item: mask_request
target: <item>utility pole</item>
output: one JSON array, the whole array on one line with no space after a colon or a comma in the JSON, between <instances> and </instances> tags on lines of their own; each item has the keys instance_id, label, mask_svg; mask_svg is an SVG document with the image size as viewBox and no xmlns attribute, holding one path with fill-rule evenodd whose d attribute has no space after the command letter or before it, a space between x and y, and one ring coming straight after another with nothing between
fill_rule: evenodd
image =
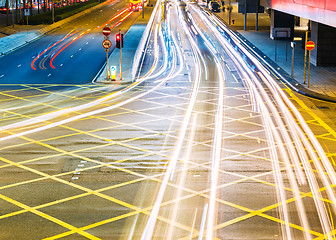
<instances>
[{"instance_id":1,"label":"utility pole","mask_svg":"<svg viewBox=\"0 0 336 240\"><path fill-rule=\"evenodd\" d=\"M18 0L16 0L16 9L15 7L16 11L16 21L18 24L19 20L19 15L18 4Z\"/></svg>"},{"instance_id":2,"label":"utility pole","mask_svg":"<svg viewBox=\"0 0 336 240\"><path fill-rule=\"evenodd\" d=\"M12 12L12 17L13 29L14 27L14 22L15 24L14 19L14 0L11 0Z\"/></svg>"},{"instance_id":3,"label":"utility pole","mask_svg":"<svg viewBox=\"0 0 336 240\"><path fill-rule=\"evenodd\" d=\"M7 14L6 18L7 22L7 26L9 26L10 25L9 20L9 2L8 1L10 0L6 0L6 16Z\"/></svg>"},{"instance_id":4,"label":"utility pole","mask_svg":"<svg viewBox=\"0 0 336 240\"><path fill-rule=\"evenodd\" d=\"M232 10L231 5L231 0L229 0L229 25L231 25L231 14Z\"/></svg>"},{"instance_id":5,"label":"utility pole","mask_svg":"<svg viewBox=\"0 0 336 240\"><path fill-rule=\"evenodd\" d=\"M244 9L244 31L246 31L247 19L247 0L245 0Z\"/></svg>"},{"instance_id":6,"label":"utility pole","mask_svg":"<svg viewBox=\"0 0 336 240\"><path fill-rule=\"evenodd\" d=\"M144 0L142 0L142 18L144 18Z\"/></svg>"},{"instance_id":7,"label":"utility pole","mask_svg":"<svg viewBox=\"0 0 336 240\"><path fill-rule=\"evenodd\" d=\"M54 5L53 0L51 1L52 5L52 23L54 23Z\"/></svg>"},{"instance_id":8,"label":"utility pole","mask_svg":"<svg viewBox=\"0 0 336 240\"><path fill-rule=\"evenodd\" d=\"M33 5L32 7L33 3L32 0L30 0L30 16L33 16Z\"/></svg>"},{"instance_id":9,"label":"utility pole","mask_svg":"<svg viewBox=\"0 0 336 240\"><path fill-rule=\"evenodd\" d=\"M258 31L258 16L259 10L260 0L257 0L256 3L256 31Z\"/></svg>"}]
</instances>

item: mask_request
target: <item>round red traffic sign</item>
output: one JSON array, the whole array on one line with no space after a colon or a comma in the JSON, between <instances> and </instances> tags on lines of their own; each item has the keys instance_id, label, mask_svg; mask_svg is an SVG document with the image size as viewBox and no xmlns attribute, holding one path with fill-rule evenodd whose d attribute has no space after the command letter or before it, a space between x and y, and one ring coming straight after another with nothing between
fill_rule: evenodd
<instances>
[{"instance_id":1,"label":"round red traffic sign","mask_svg":"<svg viewBox=\"0 0 336 240\"><path fill-rule=\"evenodd\" d=\"M112 30L108 27L104 27L102 33L106 36L110 35L111 31Z\"/></svg>"},{"instance_id":2,"label":"round red traffic sign","mask_svg":"<svg viewBox=\"0 0 336 240\"><path fill-rule=\"evenodd\" d=\"M106 49L110 48L112 44L110 40L104 40L102 43L103 47Z\"/></svg>"},{"instance_id":3,"label":"round red traffic sign","mask_svg":"<svg viewBox=\"0 0 336 240\"><path fill-rule=\"evenodd\" d=\"M312 41L308 41L306 44L306 49L310 51L314 49L315 47L315 43Z\"/></svg>"}]
</instances>

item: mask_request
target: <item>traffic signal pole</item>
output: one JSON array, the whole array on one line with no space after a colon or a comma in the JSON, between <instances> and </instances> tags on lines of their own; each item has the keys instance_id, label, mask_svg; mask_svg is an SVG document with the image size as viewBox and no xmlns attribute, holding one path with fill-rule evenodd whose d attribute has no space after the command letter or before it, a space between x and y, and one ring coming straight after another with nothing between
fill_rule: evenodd
<instances>
[{"instance_id":1,"label":"traffic signal pole","mask_svg":"<svg viewBox=\"0 0 336 240\"><path fill-rule=\"evenodd\" d=\"M123 41L123 37L121 37L121 31L119 28L120 43L120 80L122 80L122 51Z\"/></svg>"}]
</instances>

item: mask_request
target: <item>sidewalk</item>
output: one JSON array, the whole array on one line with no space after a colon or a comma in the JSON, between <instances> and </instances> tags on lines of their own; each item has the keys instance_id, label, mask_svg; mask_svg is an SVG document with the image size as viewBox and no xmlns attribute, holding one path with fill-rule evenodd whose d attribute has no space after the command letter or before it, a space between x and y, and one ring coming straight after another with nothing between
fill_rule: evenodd
<instances>
[{"instance_id":1,"label":"sidewalk","mask_svg":"<svg viewBox=\"0 0 336 240\"><path fill-rule=\"evenodd\" d=\"M292 49L289 41L281 40L274 40L270 39L270 18L267 13L259 14L259 31L255 30L255 14L248 14L247 21L247 31L244 31L244 15L237 12L237 5L233 5L233 10L231 18L236 23L230 25L230 27L238 32L242 38L246 38L252 45L256 47L256 51L260 55L266 55L272 64L276 69L281 68L280 71L283 70L286 78L291 78L291 65ZM301 91L312 97L329 101L336 102L336 67L316 67L311 64L310 89L304 82L304 49L301 48L301 41L295 39L296 45L294 57L294 79L291 80L296 82L298 85L295 84L299 89ZM229 16L227 11L216 14L217 16L224 20L224 22L228 23ZM295 29L295 37L303 36L302 35L304 31L299 27ZM286 44L287 46L287 61L286 58ZM275 53L278 59L275 62ZM308 66L307 68L307 77L308 75Z\"/></svg>"}]
</instances>

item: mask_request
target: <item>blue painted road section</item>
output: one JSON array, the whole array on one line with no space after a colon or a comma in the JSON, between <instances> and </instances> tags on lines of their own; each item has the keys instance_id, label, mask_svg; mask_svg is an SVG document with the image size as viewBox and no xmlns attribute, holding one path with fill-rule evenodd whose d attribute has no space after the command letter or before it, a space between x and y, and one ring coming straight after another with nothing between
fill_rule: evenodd
<instances>
[{"instance_id":1,"label":"blue painted road section","mask_svg":"<svg viewBox=\"0 0 336 240\"><path fill-rule=\"evenodd\" d=\"M105 61L105 52L102 50L101 41L97 34L88 34L77 40L71 44L54 59L53 64L55 69L51 68L50 61L54 55L58 51L63 47L62 43L58 44L54 48L49 50L47 54L42 54L34 64L35 70L31 66L32 61L42 52L60 39L66 35L48 35L41 38L10 53L0 57L0 84L82 84L90 83ZM68 43L73 38L69 39Z\"/></svg>"}]
</instances>

